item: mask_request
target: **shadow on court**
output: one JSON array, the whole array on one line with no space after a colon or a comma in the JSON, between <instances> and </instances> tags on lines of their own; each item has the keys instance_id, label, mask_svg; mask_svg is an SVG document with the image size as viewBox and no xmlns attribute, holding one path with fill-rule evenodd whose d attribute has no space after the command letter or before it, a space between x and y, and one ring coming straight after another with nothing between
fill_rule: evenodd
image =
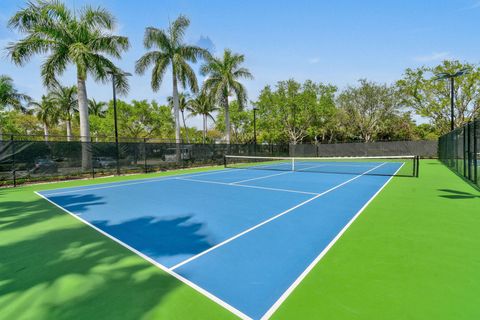
<instances>
[{"instance_id":1,"label":"shadow on court","mask_svg":"<svg viewBox=\"0 0 480 320\"><path fill-rule=\"evenodd\" d=\"M189 215L170 219L158 219L154 217L143 217L127 221L122 223L110 225L107 221L94 221L93 224L102 230L128 244L136 249L153 257L160 257L184 254L196 254L208 249L214 245L209 243L204 235L200 232L204 224L191 222L193 215Z\"/></svg>"},{"instance_id":2,"label":"shadow on court","mask_svg":"<svg viewBox=\"0 0 480 320\"><path fill-rule=\"evenodd\" d=\"M195 292L176 279L85 225L66 214L46 201L38 198L31 192L8 191L0 195L0 310L0 319L129 319L152 318L184 318L196 308L205 310L214 318L228 318L230 314ZM180 296L189 301L182 308L178 308ZM85 199L84 205L90 205L99 199Z\"/></svg>"},{"instance_id":3,"label":"shadow on court","mask_svg":"<svg viewBox=\"0 0 480 320\"><path fill-rule=\"evenodd\" d=\"M88 207L99 205L103 205L107 202L101 201L102 197L92 194L87 194L83 195L60 195L49 197L50 200L56 203L61 205L61 206L69 211L77 213L81 213L87 211Z\"/></svg>"},{"instance_id":4,"label":"shadow on court","mask_svg":"<svg viewBox=\"0 0 480 320\"><path fill-rule=\"evenodd\" d=\"M449 189L437 189L442 192L449 193L440 195L440 197L446 198L449 199L469 199L480 198L480 195L466 192Z\"/></svg>"}]
</instances>

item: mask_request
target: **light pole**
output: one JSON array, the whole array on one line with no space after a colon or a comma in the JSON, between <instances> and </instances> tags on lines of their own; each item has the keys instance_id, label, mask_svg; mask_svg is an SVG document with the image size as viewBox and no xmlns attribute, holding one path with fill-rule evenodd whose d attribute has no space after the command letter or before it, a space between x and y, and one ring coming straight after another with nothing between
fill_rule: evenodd
<instances>
[{"instance_id":1,"label":"light pole","mask_svg":"<svg viewBox=\"0 0 480 320\"><path fill-rule=\"evenodd\" d=\"M115 135L116 155L116 167L117 175L120 175L119 153L118 129L117 112L116 88L115 82L116 78L116 73L114 72L108 72L111 74L112 78L113 103L114 111L114 125ZM124 76L131 76L131 74L129 73L123 73Z\"/></svg>"},{"instance_id":2,"label":"light pole","mask_svg":"<svg viewBox=\"0 0 480 320\"><path fill-rule=\"evenodd\" d=\"M452 132L455 128L454 121L454 107L455 101L454 80L455 78L469 73L469 68L464 68L455 73L450 73L444 72L437 74L433 80L439 80L450 79L450 99L451 107L450 114L451 130Z\"/></svg>"}]
</instances>

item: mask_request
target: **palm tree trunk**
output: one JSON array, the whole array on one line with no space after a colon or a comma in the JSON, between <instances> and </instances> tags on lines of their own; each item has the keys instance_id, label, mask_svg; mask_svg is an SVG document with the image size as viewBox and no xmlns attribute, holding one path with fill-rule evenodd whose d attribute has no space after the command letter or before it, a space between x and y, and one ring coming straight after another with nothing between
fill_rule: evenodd
<instances>
[{"instance_id":1,"label":"palm tree trunk","mask_svg":"<svg viewBox=\"0 0 480 320\"><path fill-rule=\"evenodd\" d=\"M189 140L187 128L184 115L184 111L182 109L181 111L182 119L185 131L186 141L189 145L190 141Z\"/></svg>"},{"instance_id":2,"label":"palm tree trunk","mask_svg":"<svg viewBox=\"0 0 480 320\"><path fill-rule=\"evenodd\" d=\"M44 130L44 136L45 142L48 142L49 140L49 131L47 123L45 123L43 124Z\"/></svg>"},{"instance_id":3,"label":"palm tree trunk","mask_svg":"<svg viewBox=\"0 0 480 320\"><path fill-rule=\"evenodd\" d=\"M89 145L90 141L90 133L88 113L88 101L87 96L86 85L85 80L80 77L77 77L78 99L78 106L80 118L80 132L82 144L82 170L89 170L91 167L91 154Z\"/></svg>"},{"instance_id":4,"label":"palm tree trunk","mask_svg":"<svg viewBox=\"0 0 480 320\"><path fill-rule=\"evenodd\" d=\"M67 119L66 122L67 139L67 141L71 141L72 139L72 135L71 120Z\"/></svg>"},{"instance_id":5,"label":"palm tree trunk","mask_svg":"<svg viewBox=\"0 0 480 320\"><path fill-rule=\"evenodd\" d=\"M174 68L171 69L173 69L172 74L173 72L173 96L172 94L173 100L174 109L175 127L176 151L176 158L177 162L180 162L180 145L181 141L180 132L179 108L179 102L178 91L176 73Z\"/></svg>"},{"instance_id":6,"label":"palm tree trunk","mask_svg":"<svg viewBox=\"0 0 480 320\"><path fill-rule=\"evenodd\" d=\"M225 99L224 103L225 113L225 127L226 131L225 133L226 139L226 143L229 144L230 144L230 124L229 111L229 107L228 96L226 96Z\"/></svg>"}]
</instances>

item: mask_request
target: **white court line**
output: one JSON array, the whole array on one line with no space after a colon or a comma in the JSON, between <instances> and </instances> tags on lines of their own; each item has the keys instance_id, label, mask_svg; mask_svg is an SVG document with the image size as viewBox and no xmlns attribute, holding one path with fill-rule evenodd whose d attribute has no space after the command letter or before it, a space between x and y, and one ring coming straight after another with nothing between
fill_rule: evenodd
<instances>
[{"instance_id":1,"label":"white court line","mask_svg":"<svg viewBox=\"0 0 480 320\"><path fill-rule=\"evenodd\" d=\"M88 188L88 186L85 188L79 188L71 190L49 193L48 192L47 196L72 193L87 191L105 189L119 187L141 184L158 182L172 180L178 177L184 177L194 176L192 177L200 176L232 172L237 171L241 169L234 169L230 170L220 169L213 172L208 172L195 174L189 173L179 174L168 176L162 177L138 179L132 180L132 182L120 183L122 182L114 182L104 183L97 187ZM55 191L54 190L46 190L46 192L51 191Z\"/></svg>"},{"instance_id":2,"label":"white court line","mask_svg":"<svg viewBox=\"0 0 480 320\"><path fill-rule=\"evenodd\" d=\"M342 229L311 263L280 297L261 318L263 320L269 319L273 314L288 297L293 291L303 280L318 263L326 254L350 226L373 200L385 187L403 166L405 164L403 163L397 170L380 188L362 207Z\"/></svg>"},{"instance_id":3,"label":"white court line","mask_svg":"<svg viewBox=\"0 0 480 320\"><path fill-rule=\"evenodd\" d=\"M214 184L230 186L237 187L250 188L266 190L285 192L303 194L313 195L317 195L318 193L303 191L275 188L265 187L250 185L245 185L229 183L213 181L203 180L194 179L177 177L175 179L179 180L195 182L209 184Z\"/></svg>"},{"instance_id":4,"label":"white court line","mask_svg":"<svg viewBox=\"0 0 480 320\"><path fill-rule=\"evenodd\" d=\"M94 225L59 205L49 199L36 191L34 191L35 194L77 219L107 237L151 263L160 269L174 277L210 299L242 319L248 320L247 319L251 320L251 318L234 307L214 295L208 291L202 288L156 261L130 246L117 238L100 229Z\"/></svg>"},{"instance_id":5,"label":"white court line","mask_svg":"<svg viewBox=\"0 0 480 320\"><path fill-rule=\"evenodd\" d=\"M295 171L289 171L285 172L263 176L250 179L243 180L239 181L232 182L229 184L239 184L245 182L257 180L263 179L271 177L283 175L291 173Z\"/></svg>"},{"instance_id":6,"label":"white court line","mask_svg":"<svg viewBox=\"0 0 480 320\"><path fill-rule=\"evenodd\" d=\"M304 168L299 170L300 171L292 170L285 172L275 174L249 179L244 180L240 181L231 182L230 184L239 184L245 182L251 181L258 180L271 177L278 176L290 173L297 172L301 172L302 170L306 170L323 166L325 166L325 164L320 164L322 165L317 165Z\"/></svg>"},{"instance_id":7,"label":"white court line","mask_svg":"<svg viewBox=\"0 0 480 320\"><path fill-rule=\"evenodd\" d=\"M304 201L299 204L284 211L248 229L234 236L229 238L218 244L192 257L185 260L170 268L170 270L174 270L179 267L188 263L216 249L244 235L284 215L312 201L338 188L355 180L371 171L376 169L386 164L387 163L382 163L376 167L369 170L337 185Z\"/></svg>"}]
</instances>

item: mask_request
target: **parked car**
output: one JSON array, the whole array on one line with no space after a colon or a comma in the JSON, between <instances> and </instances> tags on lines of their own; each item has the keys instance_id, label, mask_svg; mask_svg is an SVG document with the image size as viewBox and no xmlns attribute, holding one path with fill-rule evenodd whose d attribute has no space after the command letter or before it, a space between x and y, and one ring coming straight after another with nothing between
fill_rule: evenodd
<instances>
[{"instance_id":1,"label":"parked car","mask_svg":"<svg viewBox=\"0 0 480 320\"><path fill-rule=\"evenodd\" d=\"M114 158L110 157L97 157L93 159L93 166L96 168L112 168L116 167L116 161Z\"/></svg>"},{"instance_id":2,"label":"parked car","mask_svg":"<svg viewBox=\"0 0 480 320\"><path fill-rule=\"evenodd\" d=\"M51 159L45 158L39 158L35 160L34 164L34 168L29 171L32 173L57 173L58 171L58 166L56 162Z\"/></svg>"},{"instance_id":3,"label":"parked car","mask_svg":"<svg viewBox=\"0 0 480 320\"><path fill-rule=\"evenodd\" d=\"M180 148L180 159L185 161L189 160L193 160L192 153L192 147L190 146L185 146ZM169 162L173 162L177 161L177 148L168 148L164 156L164 161Z\"/></svg>"}]
</instances>

